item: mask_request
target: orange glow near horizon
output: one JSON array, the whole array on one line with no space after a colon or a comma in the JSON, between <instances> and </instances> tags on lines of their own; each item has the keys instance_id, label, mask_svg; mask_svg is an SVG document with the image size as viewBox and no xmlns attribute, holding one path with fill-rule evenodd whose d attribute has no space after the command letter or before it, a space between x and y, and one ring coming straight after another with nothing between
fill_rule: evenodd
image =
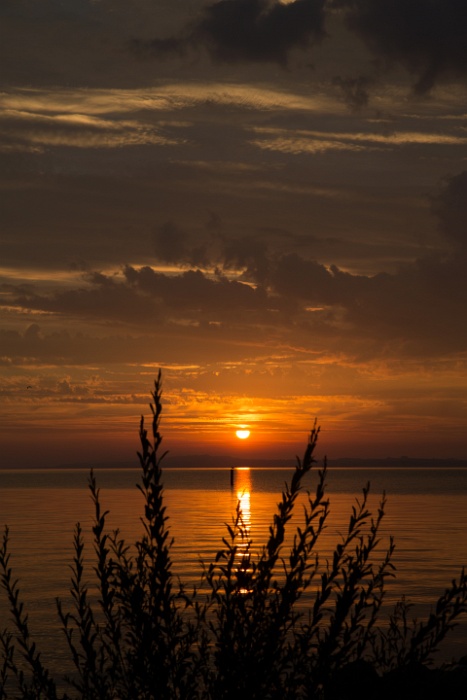
<instances>
[{"instance_id":1,"label":"orange glow near horizon","mask_svg":"<svg viewBox=\"0 0 467 700\"><path fill-rule=\"evenodd\" d=\"M207 390L191 388L189 379L172 370L163 381L161 433L163 437L163 448L172 456L205 454L238 457L244 465L248 459L293 459L303 453L316 415L321 429L316 458L367 457L465 457L465 428L463 419L449 414L442 417L419 413L419 406L410 398L403 404L391 405L391 401L347 394L267 394L256 386L252 377L249 393L236 394L231 388L214 390L206 379ZM140 416L144 415L146 428L151 432L150 394L151 383L138 375L126 381L75 383L70 376L58 386L27 376L17 389L14 385L3 403L4 412L0 433L2 451L1 466L59 466L65 464L104 462L133 462L140 443L138 436Z\"/></svg>"}]
</instances>

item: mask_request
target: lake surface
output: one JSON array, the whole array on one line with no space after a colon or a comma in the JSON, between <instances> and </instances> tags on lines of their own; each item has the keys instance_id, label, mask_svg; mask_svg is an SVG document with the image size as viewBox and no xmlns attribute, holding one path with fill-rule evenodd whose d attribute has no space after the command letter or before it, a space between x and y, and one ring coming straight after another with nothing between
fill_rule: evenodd
<instances>
[{"instance_id":1,"label":"lake surface","mask_svg":"<svg viewBox=\"0 0 467 700\"><path fill-rule=\"evenodd\" d=\"M396 549L393 561L397 568L397 578L388 582L387 606L404 596L414 603L413 617L423 617L467 561L467 469L406 469L330 468L326 477L332 512L319 547L320 556L328 557L346 529L352 506L367 482L371 482L369 505L375 515L383 490L387 496L386 514L382 526L380 551L383 556L390 534L395 537ZM87 580L93 582L92 537L93 508L87 486L88 471L79 469L62 470L0 470L0 523L10 527L11 562L29 613L32 632L47 661L57 668L65 668L67 655L55 613L55 597L61 597L67 609L74 525L79 521L83 527L89 564ZM235 483L230 485L230 469L168 469L164 471L165 498L173 542L174 571L188 587L199 583L201 574L200 559L210 563L220 547L226 531L225 522L230 524L239 498L253 540L258 549L265 540L284 482L290 479L293 470L243 468L235 470ZM138 469L96 470L103 508L109 510L108 529L119 527L129 544L141 534L142 496L135 486L139 479ZM467 625L464 621L453 633L444 647L444 658L459 657L467 653ZM0 600L0 626L4 628L8 616L2 596ZM314 490L317 474L310 473L304 484L307 489ZM299 506L293 524L300 524L301 510Z\"/></svg>"}]
</instances>

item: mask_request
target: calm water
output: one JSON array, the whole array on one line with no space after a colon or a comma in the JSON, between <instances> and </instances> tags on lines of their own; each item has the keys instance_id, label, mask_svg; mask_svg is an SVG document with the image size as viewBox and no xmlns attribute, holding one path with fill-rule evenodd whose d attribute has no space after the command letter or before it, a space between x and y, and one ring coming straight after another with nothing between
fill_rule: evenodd
<instances>
[{"instance_id":1,"label":"calm water","mask_svg":"<svg viewBox=\"0 0 467 700\"><path fill-rule=\"evenodd\" d=\"M467 561L467 469L379 469L331 468L327 480L331 514L320 548L323 555L329 554L346 527L352 506L366 482L371 481L370 506L375 512L384 489L388 498L382 533L381 552L387 544L389 534L395 537L397 578L388 583L388 604L404 595L416 604L412 615L422 617ZM74 523L82 522L89 557L88 580L93 581L91 527L93 514L85 470L0 471L0 523L9 525L13 566L29 611L31 628L47 660L60 668L64 667L66 655L54 613L56 596L68 601ZM230 469L185 470L167 469L164 473L165 495L174 543L174 570L185 584L199 584L201 568L198 560L210 561L220 547L226 523L230 523L239 498L254 541L259 547L264 540L284 482L290 478L291 470L255 469L236 470L234 489L230 485ZM118 526L129 543L141 533L142 496L135 486L140 474L136 470L100 470L96 471L103 506L111 511L108 517L109 530ZM463 624L454 633L445 648L445 655L457 657L467 653L467 624ZM0 627L5 627L5 605L0 599ZM316 477L311 473L305 486L312 491ZM301 515L297 508L297 525Z\"/></svg>"}]
</instances>

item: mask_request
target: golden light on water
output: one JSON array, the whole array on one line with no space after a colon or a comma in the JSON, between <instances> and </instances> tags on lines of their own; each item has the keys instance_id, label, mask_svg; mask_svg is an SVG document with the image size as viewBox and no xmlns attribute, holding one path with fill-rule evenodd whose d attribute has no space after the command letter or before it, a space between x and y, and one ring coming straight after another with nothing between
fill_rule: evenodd
<instances>
[{"instance_id":1,"label":"golden light on water","mask_svg":"<svg viewBox=\"0 0 467 700\"><path fill-rule=\"evenodd\" d=\"M240 505L242 515L243 523L248 532L251 525L251 475L249 467L240 467L235 470L235 486L237 498Z\"/></svg>"},{"instance_id":2,"label":"golden light on water","mask_svg":"<svg viewBox=\"0 0 467 700\"><path fill-rule=\"evenodd\" d=\"M251 475L249 467L240 467L235 469L235 491L239 505L240 505L243 535L238 545L237 558L237 574L239 582L239 592L245 594L249 592L249 578L251 574L251 568L249 556L249 545L251 526Z\"/></svg>"}]
</instances>

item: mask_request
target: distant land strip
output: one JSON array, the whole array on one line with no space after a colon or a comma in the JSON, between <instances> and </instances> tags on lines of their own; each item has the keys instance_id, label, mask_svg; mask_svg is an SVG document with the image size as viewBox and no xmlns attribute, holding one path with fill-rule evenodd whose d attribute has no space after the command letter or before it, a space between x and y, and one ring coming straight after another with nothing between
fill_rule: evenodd
<instances>
[{"instance_id":1,"label":"distant land strip","mask_svg":"<svg viewBox=\"0 0 467 700\"><path fill-rule=\"evenodd\" d=\"M241 467L264 468L293 468L296 464L296 459L239 458L235 456L200 454L188 455L177 455L167 454L162 461L162 468L174 469L179 468L237 468ZM404 468L467 468L467 459L443 458L402 457L372 458L347 457L345 458L327 459L328 468ZM128 461L122 462L76 463L71 464L51 465L49 469L138 469L139 465L137 459L133 462ZM317 459L315 468L319 468L323 465L322 459ZM44 469L43 465L37 469Z\"/></svg>"},{"instance_id":2,"label":"distant land strip","mask_svg":"<svg viewBox=\"0 0 467 700\"><path fill-rule=\"evenodd\" d=\"M183 467L206 468L239 467L243 466L256 467L268 467L285 468L294 467L297 461L293 459L272 459L256 458L239 460L239 457L229 456L195 455L172 456L168 454L161 465L170 468ZM328 467L408 467L421 467L444 468L467 467L467 459L439 458L413 458L405 456L393 458L389 457L385 458L340 458L327 460ZM323 460L317 460L316 465L320 467Z\"/></svg>"}]
</instances>

